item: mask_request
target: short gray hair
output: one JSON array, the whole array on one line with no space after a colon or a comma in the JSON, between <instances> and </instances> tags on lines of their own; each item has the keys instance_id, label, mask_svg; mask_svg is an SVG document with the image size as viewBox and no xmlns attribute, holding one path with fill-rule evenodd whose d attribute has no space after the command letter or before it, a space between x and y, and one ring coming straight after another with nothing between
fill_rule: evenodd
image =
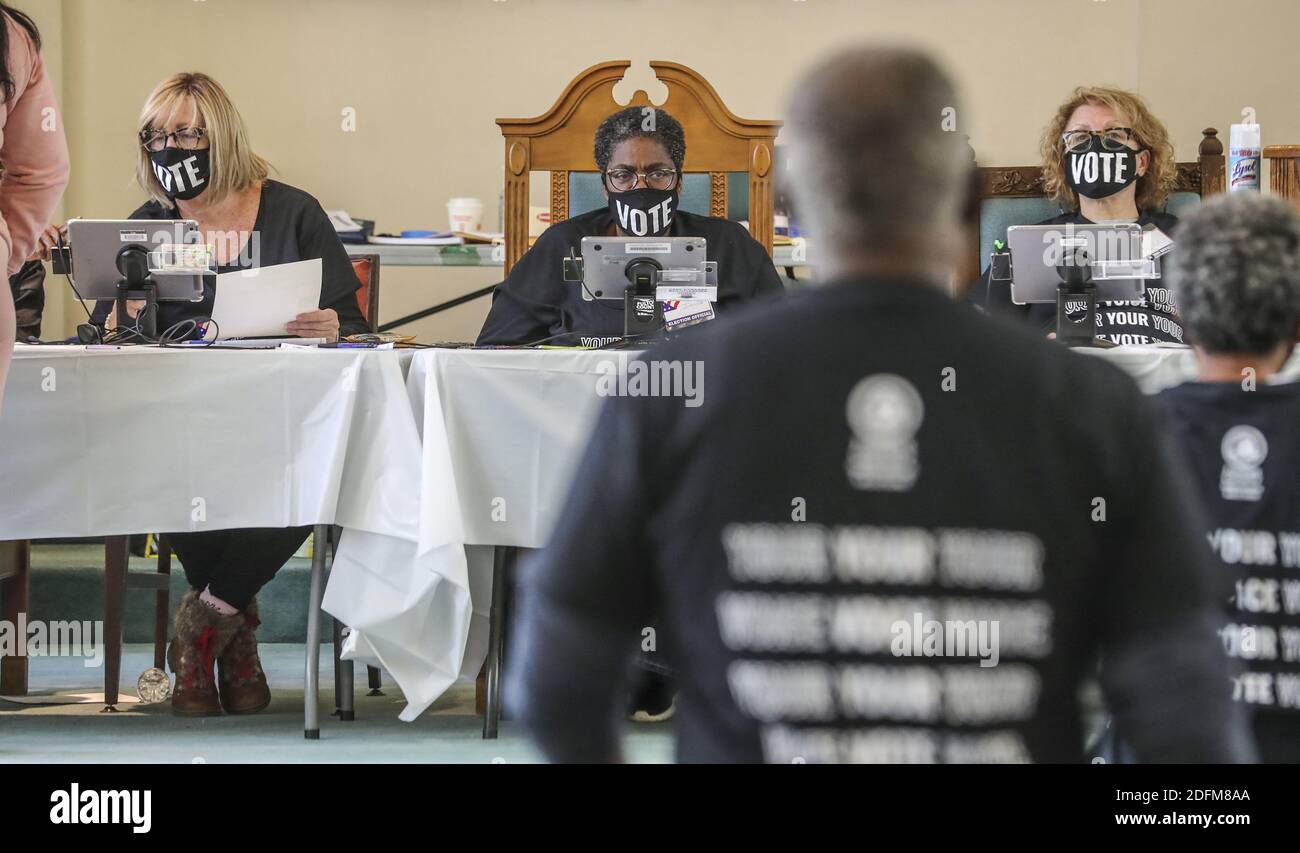
<instances>
[{"instance_id":1,"label":"short gray hair","mask_svg":"<svg viewBox=\"0 0 1300 853\"><path fill-rule=\"evenodd\" d=\"M1300 214L1287 202L1250 192L1238 192L1211 198L1181 222L1176 232L1177 244L1172 254L1170 275L1180 313L1192 343L1209 352L1264 354L1295 338L1300 320Z\"/></svg>"},{"instance_id":2,"label":"short gray hair","mask_svg":"<svg viewBox=\"0 0 1300 853\"><path fill-rule=\"evenodd\" d=\"M644 107L628 107L614 113L602 121L597 130L594 143L594 157L599 171L606 171L613 156L614 149L623 142L633 138L650 138L660 143L667 152L675 168L680 172L683 166L686 149L686 142L684 129L678 120L663 109Z\"/></svg>"},{"instance_id":3,"label":"short gray hair","mask_svg":"<svg viewBox=\"0 0 1300 853\"><path fill-rule=\"evenodd\" d=\"M802 229L820 241L885 243L904 235L915 236L956 221L969 191L973 157L964 135L954 132L958 108L955 86L935 62L917 49L895 46L872 46L850 49L818 65L798 84L787 112L789 188Z\"/></svg>"}]
</instances>

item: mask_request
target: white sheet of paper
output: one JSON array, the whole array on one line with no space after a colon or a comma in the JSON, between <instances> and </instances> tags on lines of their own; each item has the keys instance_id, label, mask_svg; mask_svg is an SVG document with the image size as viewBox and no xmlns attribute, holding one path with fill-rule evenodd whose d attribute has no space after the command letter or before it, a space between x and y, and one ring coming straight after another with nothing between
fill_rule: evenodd
<instances>
[{"instance_id":1,"label":"white sheet of paper","mask_svg":"<svg viewBox=\"0 0 1300 853\"><path fill-rule=\"evenodd\" d=\"M319 309L322 280L322 264L320 258L218 274L215 283L215 295L212 318L217 323L219 338L267 336L286 336L285 325L299 314Z\"/></svg>"}]
</instances>

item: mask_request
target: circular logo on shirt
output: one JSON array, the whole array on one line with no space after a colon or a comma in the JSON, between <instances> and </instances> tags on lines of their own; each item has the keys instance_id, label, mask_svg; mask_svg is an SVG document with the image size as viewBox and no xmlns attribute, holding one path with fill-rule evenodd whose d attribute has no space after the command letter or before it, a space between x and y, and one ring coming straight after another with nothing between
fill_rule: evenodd
<instances>
[{"instance_id":1,"label":"circular logo on shirt","mask_svg":"<svg viewBox=\"0 0 1300 853\"><path fill-rule=\"evenodd\" d=\"M1250 470L1258 468L1268 455L1268 443L1262 432L1253 426L1245 425L1231 427L1225 434L1221 443L1221 453L1226 466L1239 470Z\"/></svg>"},{"instance_id":2,"label":"circular logo on shirt","mask_svg":"<svg viewBox=\"0 0 1300 853\"><path fill-rule=\"evenodd\" d=\"M1268 454L1267 440L1259 429L1248 425L1237 425L1226 431L1221 442L1221 452L1224 462L1220 478L1220 489L1223 500L1242 501L1259 501L1264 495L1264 473L1261 466Z\"/></svg>"},{"instance_id":3,"label":"circular logo on shirt","mask_svg":"<svg viewBox=\"0 0 1300 853\"><path fill-rule=\"evenodd\" d=\"M924 408L921 395L908 380L893 374L876 374L860 380L850 393L846 403L847 421L853 433L846 458L846 473L851 484L857 489L879 491L907 491L913 487L919 472L918 448L915 438L923 420Z\"/></svg>"},{"instance_id":4,"label":"circular logo on shirt","mask_svg":"<svg viewBox=\"0 0 1300 853\"><path fill-rule=\"evenodd\" d=\"M891 374L877 374L861 380L850 393L847 403L847 416L851 428L860 439L871 438L884 441L909 440L919 427L923 418L924 408L920 395L911 383L899 376Z\"/></svg>"}]
</instances>

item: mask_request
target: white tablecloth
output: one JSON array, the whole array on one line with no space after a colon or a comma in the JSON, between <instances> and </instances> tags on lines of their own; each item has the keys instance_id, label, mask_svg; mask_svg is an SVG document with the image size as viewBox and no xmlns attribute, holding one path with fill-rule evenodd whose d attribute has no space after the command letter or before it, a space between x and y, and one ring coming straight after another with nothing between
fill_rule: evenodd
<instances>
[{"instance_id":1,"label":"white tablecloth","mask_svg":"<svg viewBox=\"0 0 1300 853\"><path fill-rule=\"evenodd\" d=\"M414 719L458 678L474 678L484 655L493 545L542 546L555 522L602 398L595 391L602 366L620 357L611 352L426 350L416 353L343 350L209 351L138 349L91 353L80 347L20 347L12 368L0 428L0 539L93 536L159 531L333 523L345 528L325 595L324 608L353 628L345 654L386 668L408 698L402 719ZM1150 394L1195 376L1195 357L1186 349L1125 347L1082 352L1119 364ZM1299 355L1283 373L1300 379Z\"/></svg>"},{"instance_id":2,"label":"white tablecloth","mask_svg":"<svg viewBox=\"0 0 1300 853\"><path fill-rule=\"evenodd\" d=\"M17 347L0 419L0 539L93 536L148 532L335 523L384 535L402 534L383 507L390 480L407 475L404 468L371 446L369 436L415 432L403 391L399 353L346 350L198 351L148 348L94 351L81 347Z\"/></svg>"},{"instance_id":3,"label":"white tablecloth","mask_svg":"<svg viewBox=\"0 0 1300 853\"><path fill-rule=\"evenodd\" d=\"M333 566L323 607L353 629L343 654L350 659L384 667L404 691L408 704L401 718L414 719L458 678L476 677L486 649L492 545L541 547L555 522L577 457L582 451L601 400L595 391L601 363L616 363L618 355L608 352L469 350L425 350L413 356L406 383L420 434L419 446L389 443L387 450L407 457L411 475L418 479L418 500L394 510L403 512L403 523L419 529L398 539L345 535Z\"/></svg>"},{"instance_id":4,"label":"white tablecloth","mask_svg":"<svg viewBox=\"0 0 1300 853\"><path fill-rule=\"evenodd\" d=\"M440 664L458 670L464 650L470 598L462 561L446 560L434 567L417 561L421 442L404 383L410 352L342 350L203 351L147 348L95 351L80 347L20 347L12 365L0 424L0 539L71 537L266 526L341 525L341 552L365 552L369 566L379 566L375 594L397 584L405 590L437 588L427 596L438 607L407 608L429 620L422 628L403 622L402 642L424 650L421 672ZM425 573L439 569L452 573L447 579Z\"/></svg>"}]
</instances>

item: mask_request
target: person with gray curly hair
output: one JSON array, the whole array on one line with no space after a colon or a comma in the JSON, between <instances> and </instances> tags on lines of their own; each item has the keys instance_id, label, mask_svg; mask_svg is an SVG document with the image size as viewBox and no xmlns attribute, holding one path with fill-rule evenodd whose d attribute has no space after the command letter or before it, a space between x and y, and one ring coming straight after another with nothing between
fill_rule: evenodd
<instances>
[{"instance_id":1,"label":"person with gray curly hair","mask_svg":"<svg viewBox=\"0 0 1300 853\"><path fill-rule=\"evenodd\" d=\"M1200 358L1204 380L1240 381L1242 368L1252 368L1258 380L1276 373L1294 348L1300 317L1300 215L1288 204L1279 199L1235 192L1209 201L1183 222L1179 247L1172 257L1171 278L1184 323Z\"/></svg>"},{"instance_id":2,"label":"person with gray curly hair","mask_svg":"<svg viewBox=\"0 0 1300 853\"><path fill-rule=\"evenodd\" d=\"M1300 420L1300 368L1291 358L1300 332L1300 214L1282 200L1243 192L1212 199L1183 221L1171 271L1175 291L1198 361L1199 379L1167 390L1155 398L1169 415L1170 427L1188 462L1206 511L1208 540L1223 575L1235 582L1235 594L1227 603L1220 630L1223 648L1243 666L1234 679L1234 699L1253 713L1254 734L1262 761L1300 763L1300 477L1300 442L1295 429Z\"/></svg>"},{"instance_id":3,"label":"person with gray curly hair","mask_svg":"<svg viewBox=\"0 0 1300 853\"><path fill-rule=\"evenodd\" d=\"M494 291L491 308L477 339L478 345L525 345L549 341L599 347L621 340L625 331L623 302L588 298L580 284L563 280L563 259L581 254L581 240L590 236L649 237L704 237L707 257L718 264L717 314L722 315L748 300L782 294L784 288L769 255L739 223L682 209L687 143L685 130L679 121L663 108L633 106L617 111L603 120L594 134L593 157L603 199L601 206L549 226ZM580 203L581 184L573 184L571 202ZM710 309L690 319L714 314Z\"/></svg>"}]
</instances>

